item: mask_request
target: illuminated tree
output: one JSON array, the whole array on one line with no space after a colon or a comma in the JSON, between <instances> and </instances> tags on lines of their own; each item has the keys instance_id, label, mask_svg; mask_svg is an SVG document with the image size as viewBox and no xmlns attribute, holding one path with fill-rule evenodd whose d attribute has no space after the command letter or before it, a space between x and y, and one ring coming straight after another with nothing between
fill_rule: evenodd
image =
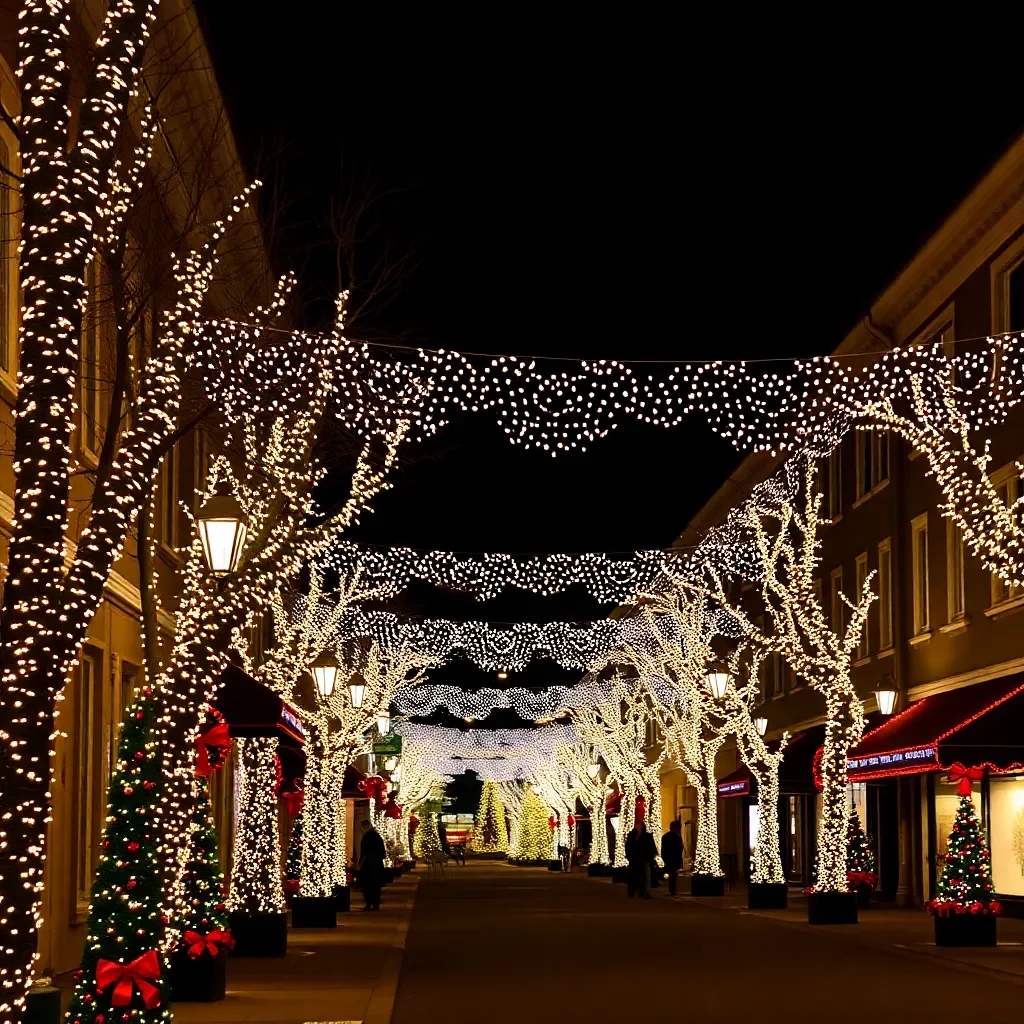
<instances>
[{"instance_id":1,"label":"illuminated tree","mask_svg":"<svg viewBox=\"0 0 1024 1024\"><path fill-rule=\"evenodd\" d=\"M414 834L414 852L416 857L420 859L429 859L433 856L439 855L442 851L438 826L438 816L436 812L426 810L422 815L419 826Z\"/></svg>"},{"instance_id":2,"label":"illuminated tree","mask_svg":"<svg viewBox=\"0 0 1024 1024\"><path fill-rule=\"evenodd\" d=\"M516 845L509 853L509 860L522 863L548 862L552 857L552 839L549 824L550 810L533 790L528 787L525 792Z\"/></svg>"},{"instance_id":3,"label":"illuminated tree","mask_svg":"<svg viewBox=\"0 0 1024 1024\"><path fill-rule=\"evenodd\" d=\"M526 786L520 779L499 781L498 785L503 805L505 809L509 830L508 850L510 854L518 848L520 825L523 805L525 801Z\"/></svg>"},{"instance_id":4,"label":"illuminated tree","mask_svg":"<svg viewBox=\"0 0 1024 1024\"><path fill-rule=\"evenodd\" d=\"M508 853L508 835L504 809L498 784L492 781L485 781L483 785L470 849L479 853Z\"/></svg>"},{"instance_id":5,"label":"illuminated tree","mask_svg":"<svg viewBox=\"0 0 1024 1024\"><path fill-rule=\"evenodd\" d=\"M863 735L864 711L851 679L851 662L873 599L870 573L854 603L842 595L847 622L828 623L815 584L820 565L821 496L815 484L815 462L808 457L786 465L778 476L757 487L748 501L731 512L725 524L710 535L696 552L685 585L693 596L725 611L741 636L759 653L778 653L795 673L826 700L826 729L820 765L823 807L818 826L819 871L816 892L846 892L847 752ZM761 627L744 604L733 599L730 576L753 582L751 593L770 626Z\"/></svg>"}]
</instances>

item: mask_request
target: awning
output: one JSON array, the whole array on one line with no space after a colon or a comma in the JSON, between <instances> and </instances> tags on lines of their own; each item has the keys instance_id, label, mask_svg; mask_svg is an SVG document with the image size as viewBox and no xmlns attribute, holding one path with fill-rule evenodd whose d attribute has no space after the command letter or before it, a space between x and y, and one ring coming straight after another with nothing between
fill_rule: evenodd
<instances>
[{"instance_id":1,"label":"awning","mask_svg":"<svg viewBox=\"0 0 1024 1024\"><path fill-rule=\"evenodd\" d=\"M717 791L719 798L746 796L751 794L754 780L750 771L744 764L720 780L717 785Z\"/></svg>"},{"instance_id":2,"label":"awning","mask_svg":"<svg viewBox=\"0 0 1024 1024\"><path fill-rule=\"evenodd\" d=\"M362 799L366 799L365 793L358 788L360 782L364 781L367 776L350 764L346 769L343 780L342 793L342 798Z\"/></svg>"},{"instance_id":3,"label":"awning","mask_svg":"<svg viewBox=\"0 0 1024 1024\"><path fill-rule=\"evenodd\" d=\"M849 755L848 779L858 781L910 774L947 771L953 764L985 768L996 774L1024 770L1024 673L924 697L865 736Z\"/></svg>"},{"instance_id":4,"label":"awning","mask_svg":"<svg viewBox=\"0 0 1024 1024\"><path fill-rule=\"evenodd\" d=\"M233 737L278 737L281 742L302 745L305 741L305 732L298 714L276 694L234 664L229 664L221 675L220 686L212 703L224 716Z\"/></svg>"}]
</instances>

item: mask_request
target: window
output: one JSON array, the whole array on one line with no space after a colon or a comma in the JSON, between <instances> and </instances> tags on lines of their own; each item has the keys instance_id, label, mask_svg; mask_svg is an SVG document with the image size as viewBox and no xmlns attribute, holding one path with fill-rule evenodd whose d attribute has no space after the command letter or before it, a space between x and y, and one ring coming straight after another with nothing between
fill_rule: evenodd
<instances>
[{"instance_id":1,"label":"window","mask_svg":"<svg viewBox=\"0 0 1024 1024\"><path fill-rule=\"evenodd\" d=\"M194 433L193 463L194 467L193 492L193 505L194 511L198 512L201 502L201 495L206 491L209 468L209 452L207 439L204 432L197 429Z\"/></svg>"},{"instance_id":2,"label":"window","mask_svg":"<svg viewBox=\"0 0 1024 1024\"><path fill-rule=\"evenodd\" d=\"M97 456L101 448L100 375L100 322L98 300L100 281L99 260L93 258L86 267L86 281L88 304L83 315L80 358L80 404L81 448Z\"/></svg>"},{"instance_id":3,"label":"window","mask_svg":"<svg viewBox=\"0 0 1024 1024\"><path fill-rule=\"evenodd\" d=\"M843 506L842 493L841 448L837 447L828 457L827 461L828 467L828 512L829 518L834 519L841 515Z\"/></svg>"},{"instance_id":4,"label":"window","mask_svg":"<svg viewBox=\"0 0 1024 1024\"><path fill-rule=\"evenodd\" d=\"M841 566L832 571L831 576L830 605L830 623L832 631L838 635L842 635L845 621L844 606L842 598L842 585L843 571Z\"/></svg>"},{"instance_id":5,"label":"window","mask_svg":"<svg viewBox=\"0 0 1024 1024\"><path fill-rule=\"evenodd\" d=\"M159 487L159 516L160 538L164 545L173 549L177 541L177 449L172 447L165 457L161 465Z\"/></svg>"},{"instance_id":6,"label":"window","mask_svg":"<svg viewBox=\"0 0 1024 1024\"><path fill-rule=\"evenodd\" d=\"M996 488L1000 498L1007 507L1011 506L1021 495L1021 482L1016 470L1015 466L1011 465L993 474L992 481ZM993 606L1013 599L1021 595L1023 589L1018 585L1009 583L997 574L993 574L991 580L991 597Z\"/></svg>"},{"instance_id":7,"label":"window","mask_svg":"<svg viewBox=\"0 0 1024 1024\"><path fill-rule=\"evenodd\" d=\"M894 647L893 632L891 578L891 538L887 538L878 545L879 647L881 651L890 650Z\"/></svg>"},{"instance_id":8,"label":"window","mask_svg":"<svg viewBox=\"0 0 1024 1024\"><path fill-rule=\"evenodd\" d=\"M1024 260L1005 274L1005 330L1012 332L1024 331Z\"/></svg>"},{"instance_id":9,"label":"window","mask_svg":"<svg viewBox=\"0 0 1024 1024\"><path fill-rule=\"evenodd\" d=\"M860 602L868 572L868 557L866 552L858 555L855 562L856 582L856 600ZM866 658L870 652L867 620L865 619L858 644L857 655L858 659Z\"/></svg>"},{"instance_id":10,"label":"window","mask_svg":"<svg viewBox=\"0 0 1024 1024\"><path fill-rule=\"evenodd\" d=\"M77 803L74 818L75 839L74 860L75 871L74 886L76 909L81 910L89 904L101 828L100 824L106 779L102 772L109 761L108 746L100 739L103 701L102 670L102 651L85 647L76 673L77 699L74 745L75 790Z\"/></svg>"},{"instance_id":11,"label":"window","mask_svg":"<svg viewBox=\"0 0 1024 1024\"><path fill-rule=\"evenodd\" d=\"M918 636L928 632L930 622L928 556L928 533L927 512L912 520L911 529L913 579L913 619L914 635Z\"/></svg>"},{"instance_id":12,"label":"window","mask_svg":"<svg viewBox=\"0 0 1024 1024\"><path fill-rule=\"evenodd\" d=\"M947 519L947 607L948 621L951 623L964 620L965 615L964 560L964 542L961 528L953 519Z\"/></svg>"},{"instance_id":13,"label":"window","mask_svg":"<svg viewBox=\"0 0 1024 1024\"><path fill-rule=\"evenodd\" d=\"M784 696L784 665L779 652L771 652L766 659L766 692L773 698Z\"/></svg>"},{"instance_id":14,"label":"window","mask_svg":"<svg viewBox=\"0 0 1024 1024\"><path fill-rule=\"evenodd\" d=\"M858 430L855 435L857 469L856 482L856 498L860 499L866 496L888 479L889 471L889 433L874 431L869 432Z\"/></svg>"}]
</instances>

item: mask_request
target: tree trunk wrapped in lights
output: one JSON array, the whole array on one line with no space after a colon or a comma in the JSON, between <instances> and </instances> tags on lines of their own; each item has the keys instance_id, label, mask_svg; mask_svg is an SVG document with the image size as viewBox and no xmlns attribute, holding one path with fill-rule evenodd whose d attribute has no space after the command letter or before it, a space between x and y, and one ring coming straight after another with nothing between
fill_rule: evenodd
<instances>
[{"instance_id":1,"label":"tree trunk wrapped in lights","mask_svg":"<svg viewBox=\"0 0 1024 1024\"><path fill-rule=\"evenodd\" d=\"M314 719L310 724L306 750L306 782L304 811L305 817L299 894L305 897L327 897L332 894L335 876L337 811L334 801L336 794L329 749L329 740L322 723Z\"/></svg>"},{"instance_id":2,"label":"tree trunk wrapped in lights","mask_svg":"<svg viewBox=\"0 0 1024 1024\"><path fill-rule=\"evenodd\" d=\"M278 822L276 738L245 738L240 741L239 813L236 828L229 902L230 911L251 914L282 914L286 909L280 869L280 840Z\"/></svg>"},{"instance_id":3,"label":"tree trunk wrapped in lights","mask_svg":"<svg viewBox=\"0 0 1024 1024\"><path fill-rule=\"evenodd\" d=\"M826 722L821 769L823 807L818 826L818 892L846 893L846 795L848 750L862 737L864 721L863 709L850 676L852 655L859 642L874 594L871 590L872 573L865 581L855 604L842 596L850 621L829 626L816 593L816 575L820 567L821 496L816 487L815 463L806 458L786 464L778 475L755 489L749 500L732 512L723 526L711 532L695 553L688 575L680 582L697 600L710 601L727 615L735 630L760 653L776 653L825 700ZM731 576L751 580L761 608L771 624L770 630L756 624L748 608L731 600L727 585Z\"/></svg>"}]
</instances>

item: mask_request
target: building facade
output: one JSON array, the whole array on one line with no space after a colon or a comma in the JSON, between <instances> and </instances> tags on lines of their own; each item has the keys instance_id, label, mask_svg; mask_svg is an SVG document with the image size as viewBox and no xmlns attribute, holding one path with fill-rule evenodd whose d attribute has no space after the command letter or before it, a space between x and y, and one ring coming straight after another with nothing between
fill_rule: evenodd
<instances>
[{"instance_id":1,"label":"building facade","mask_svg":"<svg viewBox=\"0 0 1024 1024\"><path fill-rule=\"evenodd\" d=\"M839 626L847 612L838 594L853 595L871 572L876 595L853 669L853 680L869 714L868 735L852 759L850 796L876 847L881 897L920 906L932 896L958 798L940 767L971 757L989 766L973 788L991 844L995 888L1008 904L1024 899L1024 782L1014 745L1024 733L1024 710L1014 694L1024 683L1024 593L986 572L966 549L956 524L939 513L940 496L925 464L896 437L855 431L821 467L823 502L833 524L824 531L820 584L824 612ZM1021 138L1004 155L872 306L869 316L850 333L836 352L852 355L929 342L943 343L949 353L970 340L1024 329L1024 142ZM765 662L760 698L771 738L787 729L794 738L783 767L780 821L784 862L790 882L810 882L818 804L812 757L820 744L824 702L789 671L779 658ZM752 810L734 751L724 751L719 762L721 841L724 861L747 874ZM749 456L682 533L680 545L692 544L773 469L776 461L761 453ZM1009 502L1020 496L1021 482L1014 461L1022 459L1024 415L1018 411L993 433L991 476ZM666 808L690 811L681 773L665 773ZM883 725L873 692L890 688L898 690L896 710L908 713Z\"/></svg>"}]
</instances>

